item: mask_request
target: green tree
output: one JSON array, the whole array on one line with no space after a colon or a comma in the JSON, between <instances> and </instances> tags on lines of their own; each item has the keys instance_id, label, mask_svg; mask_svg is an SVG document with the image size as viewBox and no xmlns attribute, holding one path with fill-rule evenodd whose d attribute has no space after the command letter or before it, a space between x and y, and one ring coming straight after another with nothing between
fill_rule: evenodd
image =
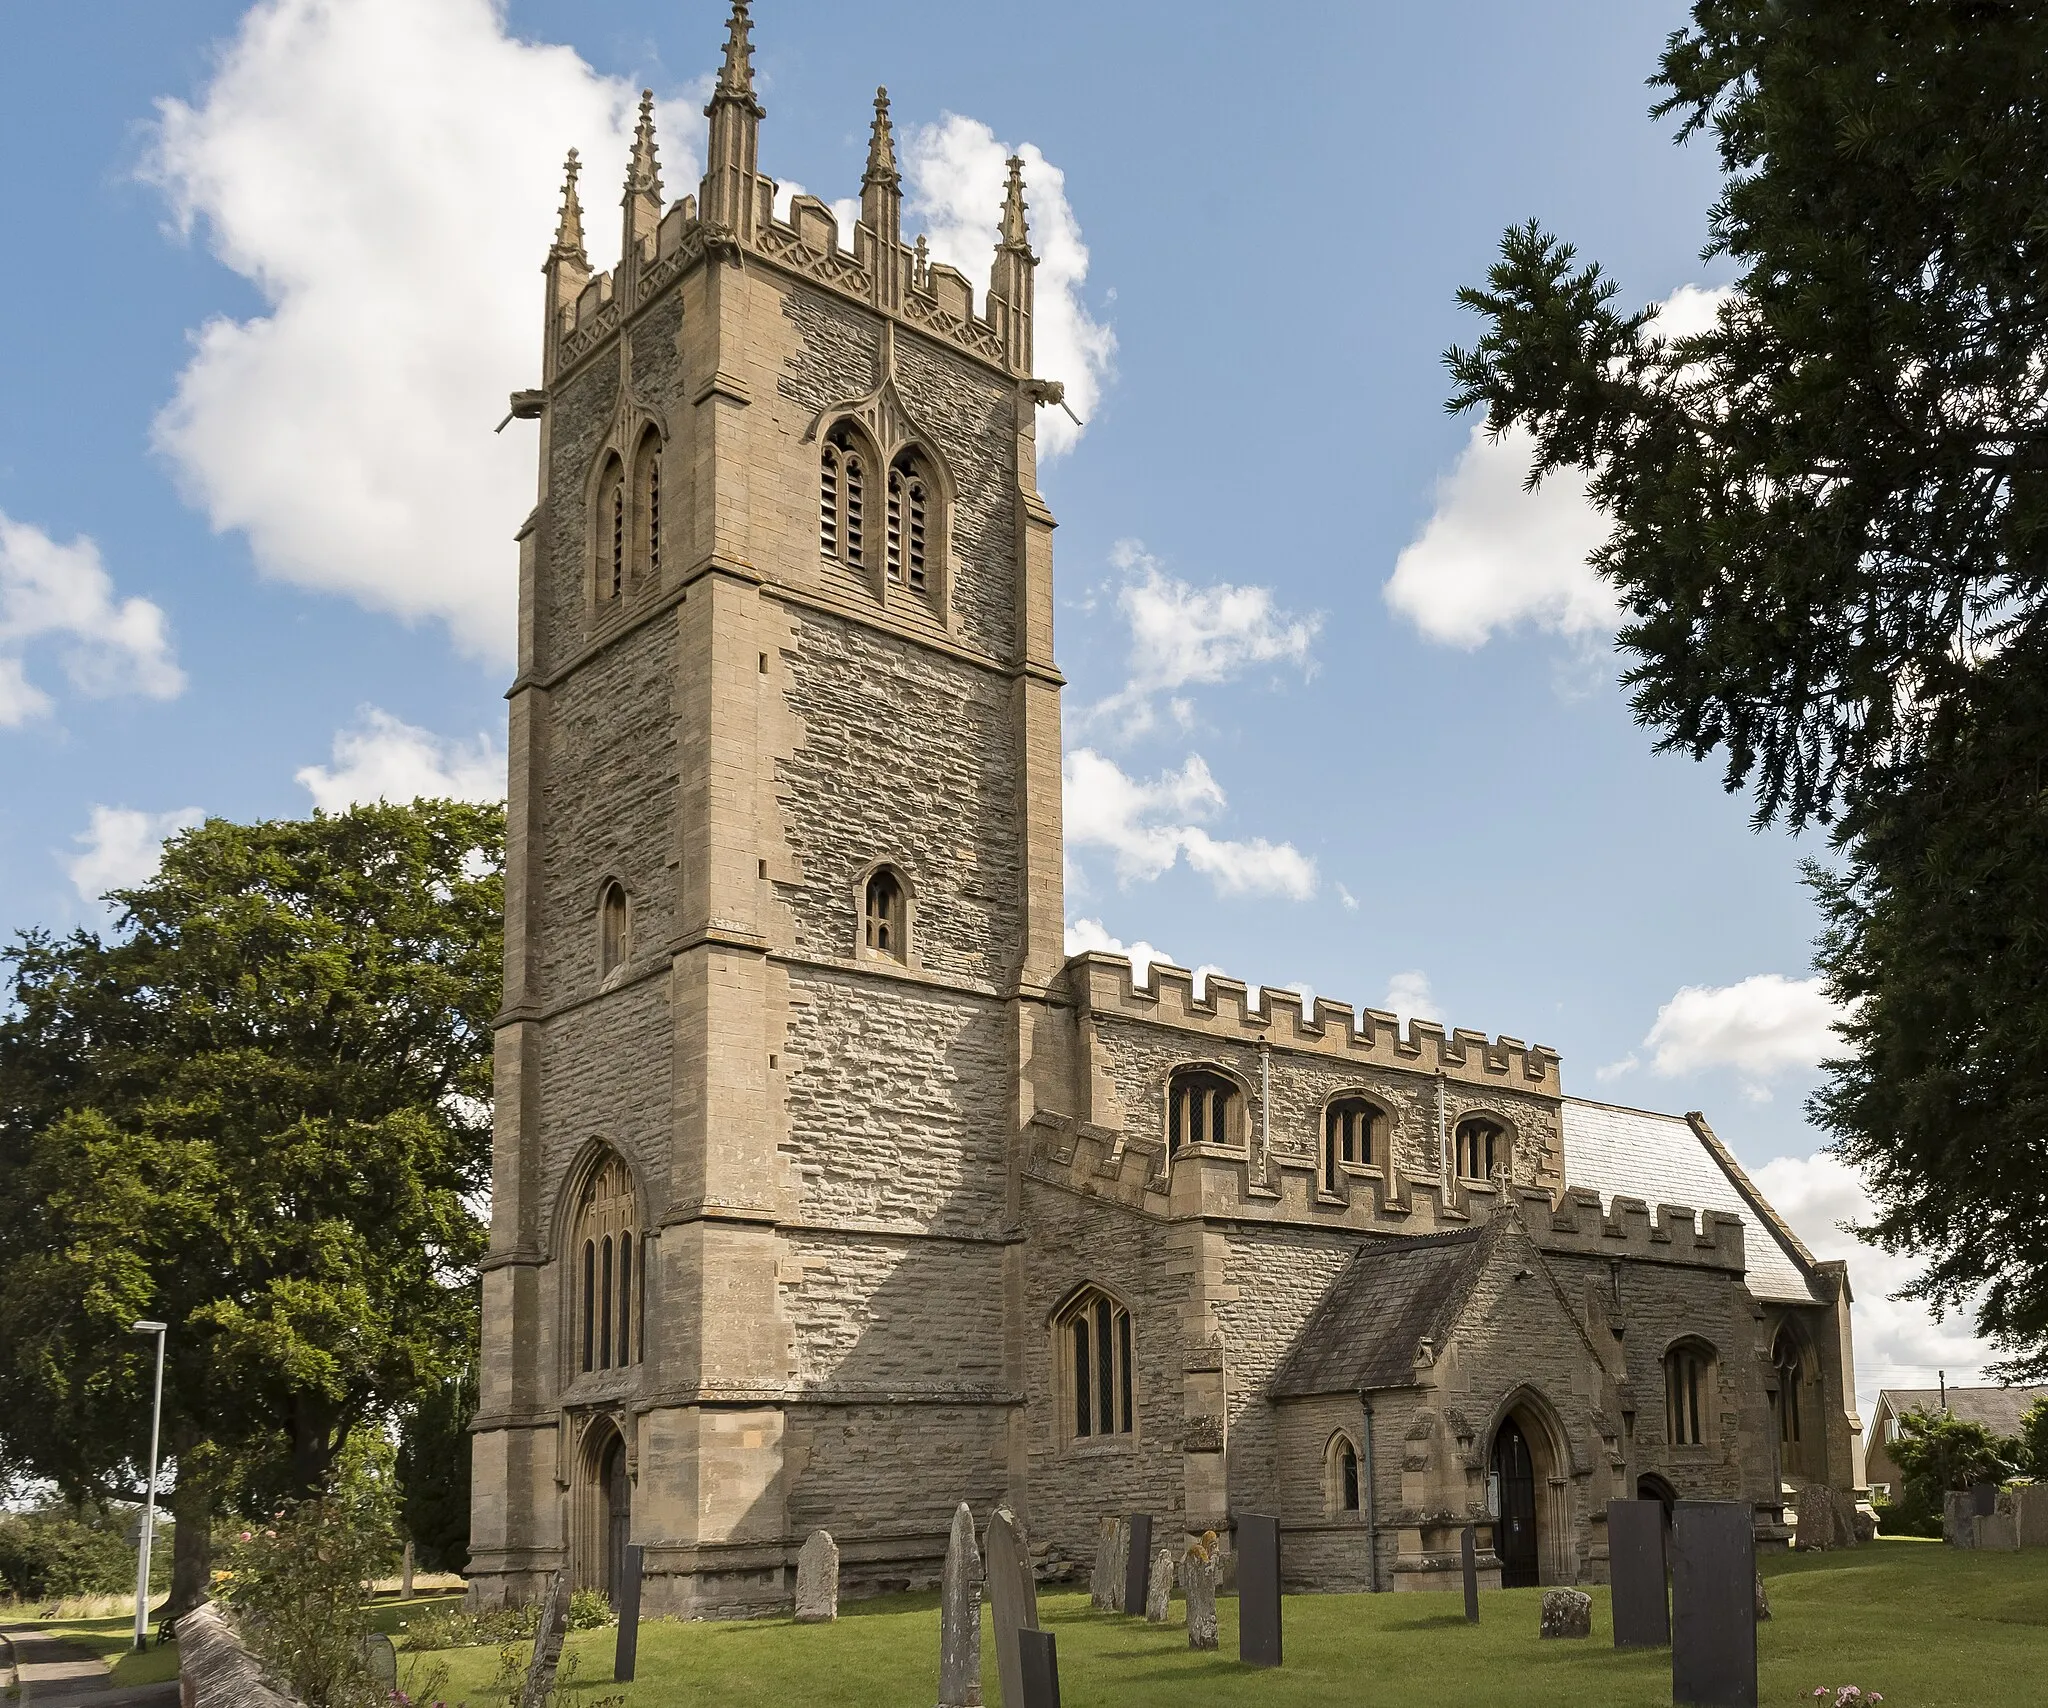
<instances>
[{"instance_id":1,"label":"green tree","mask_svg":"<svg viewBox=\"0 0 2048 1708\"><path fill-rule=\"evenodd\" d=\"M147 1315L169 1323L163 1423L177 1533L173 1612L205 1594L213 1512L229 1497L258 1510L321 1491L352 1433L438 1383L469 1354L489 1157L490 1022L500 998L501 809L428 801L248 826L213 820L170 843L156 878L113 896L121 912L114 936L26 934L6 952L13 1003L0 1031L0 1283L0 1462L48 1478L73 1497L133 1490L147 1438L151 1348L129 1325Z\"/></svg>"},{"instance_id":2,"label":"green tree","mask_svg":"<svg viewBox=\"0 0 2048 1708\"><path fill-rule=\"evenodd\" d=\"M1725 175L1705 253L1736 272L1709 329L1667 337L1654 309L1620 312L1616 284L1533 221L1506 233L1486 288L1459 293L1488 323L1474 347L1449 351L1454 410L1484 406L1491 430L1529 434L1535 478L1579 468L1613 532L1592 561L1620 595L1632 706L1663 749L1723 758L1727 787L1752 791L1755 821L1832 824L1842 867L1813 873L1829 918L1821 960L1838 996L1859 1007L1817 1116L1873 1179L1878 1242L1933 1258L1919 1292L1941 1308L1989 1285L1979 1325L2012 1351L2011 1375L2048 1364L2048 1243L2030 1235L2042 1198L2025 1170L2048 1077L2048 981L2039 978L2048 871L2038 753L2048 745L2048 383L2048 11L1993 0L1698 0L1652 79L1681 138L1711 134Z\"/></svg>"},{"instance_id":3,"label":"green tree","mask_svg":"<svg viewBox=\"0 0 2048 1708\"><path fill-rule=\"evenodd\" d=\"M1902 1488L1897 1510L1904 1527L1938 1535L1946 1493L1986 1482L2005 1482L2018 1473L2024 1450L2015 1439L1995 1435L1982 1424L1958 1419L1951 1412L1905 1413L1889 1450L1902 1475Z\"/></svg>"},{"instance_id":4,"label":"green tree","mask_svg":"<svg viewBox=\"0 0 2048 1708\"><path fill-rule=\"evenodd\" d=\"M2048 1395L2033 1403L2021 1419L2019 1440L2024 1458L2023 1468L2036 1482L2048 1482Z\"/></svg>"},{"instance_id":5,"label":"green tree","mask_svg":"<svg viewBox=\"0 0 2048 1708\"><path fill-rule=\"evenodd\" d=\"M24 1599L40 1600L77 1595L133 1593L137 1569L135 1550L127 1538L141 1517L137 1509L55 1501L21 1511L0 1513L0 1593ZM158 1591L168 1586L170 1558L166 1551L152 1555L152 1584ZM159 1550L169 1538L160 1524L156 1545Z\"/></svg>"},{"instance_id":6,"label":"green tree","mask_svg":"<svg viewBox=\"0 0 2048 1708\"><path fill-rule=\"evenodd\" d=\"M403 1527L415 1545L417 1565L425 1571L465 1572L470 1544L472 1439L469 1427L479 1401L472 1365L421 1392L401 1415L397 1465Z\"/></svg>"}]
</instances>

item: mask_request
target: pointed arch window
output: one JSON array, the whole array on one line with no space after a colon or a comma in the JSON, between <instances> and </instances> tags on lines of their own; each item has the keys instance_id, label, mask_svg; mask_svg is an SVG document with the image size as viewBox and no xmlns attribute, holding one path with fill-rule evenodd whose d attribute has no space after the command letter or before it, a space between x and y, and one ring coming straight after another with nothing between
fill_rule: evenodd
<instances>
[{"instance_id":1,"label":"pointed arch window","mask_svg":"<svg viewBox=\"0 0 2048 1708\"><path fill-rule=\"evenodd\" d=\"M584 1371L620 1368L639 1362L644 1355L643 1284L639 1275L637 1201L631 1171L614 1152L594 1170L578 1202L572 1248L579 1251L574 1316L577 1334L576 1363Z\"/></svg>"},{"instance_id":2,"label":"pointed arch window","mask_svg":"<svg viewBox=\"0 0 2048 1708\"><path fill-rule=\"evenodd\" d=\"M1343 1165L1372 1165L1375 1152L1374 1136L1376 1124L1382 1117L1378 1107L1363 1097L1347 1096L1335 1099L1327 1106L1324 1119L1323 1182L1325 1190L1336 1192L1341 1182Z\"/></svg>"},{"instance_id":3,"label":"pointed arch window","mask_svg":"<svg viewBox=\"0 0 2048 1708\"><path fill-rule=\"evenodd\" d=\"M649 577L658 577L661 567L663 544L663 504L661 447L658 434L651 429L642 437L635 459L633 487L637 498L635 560Z\"/></svg>"},{"instance_id":4,"label":"pointed arch window","mask_svg":"<svg viewBox=\"0 0 2048 1708\"><path fill-rule=\"evenodd\" d=\"M1066 1307L1055 1326L1062 1353L1062 1371L1067 1401L1065 1410L1072 1439L1125 1436L1133 1432L1135 1416L1134 1336L1129 1310L1108 1294L1091 1286Z\"/></svg>"},{"instance_id":5,"label":"pointed arch window","mask_svg":"<svg viewBox=\"0 0 2048 1708\"><path fill-rule=\"evenodd\" d=\"M1455 1128L1457 1173L1463 1180L1479 1182L1491 1180L1498 1166L1505 1162L1508 1152L1506 1128L1498 1121L1476 1116L1462 1119Z\"/></svg>"},{"instance_id":6,"label":"pointed arch window","mask_svg":"<svg viewBox=\"0 0 2048 1708\"><path fill-rule=\"evenodd\" d=\"M1190 1068L1177 1070L1171 1077L1168 1104L1167 1142L1169 1158L1192 1143L1225 1146L1237 1144L1241 1118L1241 1094L1235 1081L1209 1068Z\"/></svg>"},{"instance_id":7,"label":"pointed arch window","mask_svg":"<svg viewBox=\"0 0 2048 1708\"><path fill-rule=\"evenodd\" d=\"M1704 1446L1713 1409L1713 1349L1703 1342L1690 1340L1678 1343L1666 1353L1664 1363L1667 1405L1667 1440L1671 1446Z\"/></svg>"},{"instance_id":8,"label":"pointed arch window","mask_svg":"<svg viewBox=\"0 0 2048 1708\"><path fill-rule=\"evenodd\" d=\"M1776 1406L1782 1468L1795 1472L1801 1469L1803 1434L1801 1395L1804 1373L1804 1365L1798 1343L1793 1333L1781 1331L1773 1344L1772 1361L1777 1379L1778 1394Z\"/></svg>"},{"instance_id":9,"label":"pointed arch window","mask_svg":"<svg viewBox=\"0 0 2048 1708\"><path fill-rule=\"evenodd\" d=\"M1325 1507L1328 1514L1355 1513L1361 1510L1361 1488L1357 1448L1348 1435L1341 1431L1332 1436L1326 1448L1325 1465Z\"/></svg>"},{"instance_id":10,"label":"pointed arch window","mask_svg":"<svg viewBox=\"0 0 2048 1708\"><path fill-rule=\"evenodd\" d=\"M866 509L868 465L861 438L851 424L843 421L827 434L820 454L820 550L855 570L867 567L869 545Z\"/></svg>"},{"instance_id":11,"label":"pointed arch window","mask_svg":"<svg viewBox=\"0 0 2048 1708\"><path fill-rule=\"evenodd\" d=\"M604 887L601 895L599 914L599 970L602 979L626 964L630 951L628 896L620 883L611 880Z\"/></svg>"},{"instance_id":12,"label":"pointed arch window","mask_svg":"<svg viewBox=\"0 0 2048 1708\"><path fill-rule=\"evenodd\" d=\"M870 953L907 963L908 912L906 890L901 878L891 867L880 867L868 877L863 893L863 930L865 947Z\"/></svg>"},{"instance_id":13,"label":"pointed arch window","mask_svg":"<svg viewBox=\"0 0 2048 1708\"><path fill-rule=\"evenodd\" d=\"M614 455L608 459L599 484L595 519L598 597L602 603L617 601L624 592L628 549L626 473L618 457Z\"/></svg>"},{"instance_id":14,"label":"pointed arch window","mask_svg":"<svg viewBox=\"0 0 2048 1708\"><path fill-rule=\"evenodd\" d=\"M913 447L898 453L889 470L887 500L886 573L887 581L922 596L928 591L930 553L933 536L933 486L924 460Z\"/></svg>"}]
</instances>

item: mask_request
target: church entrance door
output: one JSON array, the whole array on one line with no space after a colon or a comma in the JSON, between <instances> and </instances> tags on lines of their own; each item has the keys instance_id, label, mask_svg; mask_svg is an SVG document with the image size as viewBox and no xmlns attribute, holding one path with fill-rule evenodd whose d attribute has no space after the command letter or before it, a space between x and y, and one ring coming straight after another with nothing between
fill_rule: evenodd
<instances>
[{"instance_id":1,"label":"church entrance door","mask_svg":"<svg viewBox=\"0 0 2048 1708\"><path fill-rule=\"evenodd\" d=\"M1503 1588L1536 1586L1540 1582L1535 1470L1528 1442L1518 1423L1511 1417L1501 1423L1494 1442L1491 1465L1498 1482L1500 1511L1495 1527L1495 1549L1501 1561Z\"/></svg>"},{"instance_id":2,"label":"church entrance door","mask_svg":"<svg viewBox=\"0 0 2048 1708\"><path fill-rule=\"evenodd\" d=\"M625 1561L631 1526L631 1482L626 1466L623 1440L615 1435L603 1461L601 1480L606 1512L605 1544L602 1556L603 1592L615 1602L625 1582Z\"/></svg>"}]
</instances>

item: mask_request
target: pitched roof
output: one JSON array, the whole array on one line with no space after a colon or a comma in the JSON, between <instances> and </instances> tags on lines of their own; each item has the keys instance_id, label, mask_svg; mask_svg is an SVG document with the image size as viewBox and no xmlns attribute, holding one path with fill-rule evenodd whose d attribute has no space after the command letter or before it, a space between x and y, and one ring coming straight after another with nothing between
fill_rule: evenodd
<instances>
[{"instance_id":1,"label":"pitched roof","mask_svg":"<svg viewBox=\"0 0 2048 1708\"><path fill-rule=\"evenodd\" d=\"M1963 1387L1950 1385L1945 1392L1947 1410L1957 1419L1981 1424L1996 1435L2017 1435L2021 1419L2035 1401L2048 1397L2048 1387ZM1908 1412L1937 1412L1945 1402L1942 1388L1926 1389L1881 1389L1873 1422L1888 1410L1895 1417Z\"/></svg>"},{"instance_id":2,"label":"pitched roof","mask_svg":"<svg viewBox=\"0 0 2048 1708\"><path fill-rule=\"evenodd\" d=\"M1275 1398L1390 1388L1411 1384L1417 1347L1423 1338L1442 1344L1493 1247L1491 1225L1444 1234L1376 1240L1357 1252L1324 1294L1274 1377L1270 1391Z\"/></svg>"},{"instance_id":3,"label":"pitched roof","mask_svg":"<svg viewBox=\"0 0 2048 1708\"><path fill-rule=\"evenodd\" d=\"M1565 1185L1595 1190L1610 1211L1613 1196L1634 1197L1653 1207L1667 1203L1736 1216L1743 1220L1748 1289L1757 1299L1803 1303L1817 1302L1809 1277L1810 1257L1718 1142L1711 1145L1689 1119L1567 1097L1563 1103Z\"/></svg>"}]
</instances>

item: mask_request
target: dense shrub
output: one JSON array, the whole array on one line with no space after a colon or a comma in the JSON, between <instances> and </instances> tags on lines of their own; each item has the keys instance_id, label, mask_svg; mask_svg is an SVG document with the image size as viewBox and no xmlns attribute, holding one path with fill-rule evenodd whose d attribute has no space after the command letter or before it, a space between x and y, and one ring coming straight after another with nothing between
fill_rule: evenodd
<instances>
[{"instance_id":1,"label":"dense shrub","mask_svg":"<svg viewBox=\"0 0 2048 1708\"><path fill-rule=\"evenodd\" d=\"M410 1617L404 1628L407 1649L418 1651L497 1644L531 1639L537 1632L540 1608L533 1604L472 1611L452 1601L423 1609ZM571 1597L567 1623L570 1630L596 1629L611 1623L615 1615L607 1598L595 1589L576 1590Z\"/></svg>"},{"instance_id":2,"label":"dense shrub","mask_svg":"<svg viewBox=\"0 0 2048 1708\"><path fill-rule=\"evenodd\" d=\"M133 1594L136 1576L135 1550L126 1539L138 1516L134 1509L54 1503L32 1511L0 1514L0 1593L26 1600L48 1600L67 1596ZM168 1587L172 1556L169 1528L161 1525L152 1552L152 1588L160 1592Z\"/></svg>"}]
</instances>

